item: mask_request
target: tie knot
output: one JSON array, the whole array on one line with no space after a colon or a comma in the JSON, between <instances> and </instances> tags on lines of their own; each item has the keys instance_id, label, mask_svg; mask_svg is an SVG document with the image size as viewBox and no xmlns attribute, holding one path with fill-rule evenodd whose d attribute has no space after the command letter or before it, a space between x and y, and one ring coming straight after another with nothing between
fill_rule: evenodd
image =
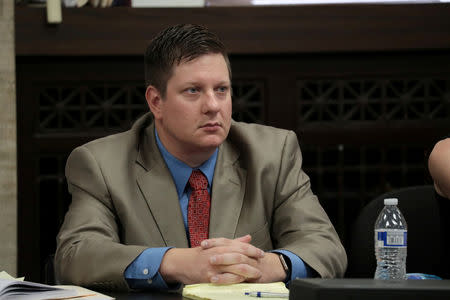
<instances>
[{"instance_id":1,"label":"tie knot","mask_svg":"<svg viewBox=\"0 0 450 300\"><path fill-rule=\"evenodd\" d=\"M199 170L193 170L190 176L189 181L190 186L194 191L197 190L203 190L207 189L208 183L207 179L203 173Z\"/></svg>"}]
</instances>

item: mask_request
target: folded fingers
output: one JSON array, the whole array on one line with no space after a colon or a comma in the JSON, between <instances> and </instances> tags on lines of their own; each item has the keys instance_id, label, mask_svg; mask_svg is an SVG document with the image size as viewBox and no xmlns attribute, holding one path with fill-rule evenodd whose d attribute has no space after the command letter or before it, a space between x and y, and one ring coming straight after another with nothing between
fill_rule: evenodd
<instances>
[{"instance_id":1,"label":"folded fingers","mask_svg":"<svg viewBox=\"0 0 450 300\"><path fill-rule=\"evenodd\" d=\"M247 264L235 264L231 265L220 266L220 272L219 272L211 277L210 280L212 283L225 284L242 282L246 280L255 280L261 277L262 275L261 271L254 267Z\"/></svg>"}]
</instances>

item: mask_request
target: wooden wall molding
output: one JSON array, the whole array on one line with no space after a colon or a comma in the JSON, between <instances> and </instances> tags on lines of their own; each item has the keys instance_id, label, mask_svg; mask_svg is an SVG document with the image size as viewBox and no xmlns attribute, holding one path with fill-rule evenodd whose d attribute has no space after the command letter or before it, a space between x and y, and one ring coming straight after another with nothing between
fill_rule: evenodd
<instances>
[{"instance_id":1,"label":"wooden wall molding","mask_svg":"<svg viewBox=\"0 0 450 300\"><path fill-rule=\"evenodd\" d=\"M16 7L16 55L23 55L142 55L149 40L160 30L174 23L196 23L206 25L223 39L231 54L308 53L321 53L357 51L374 51L437 50L450 48L450 3L426 4L376 5L372 4L313 5L268 7L217 7L195 8L139 8L117 7L105 9L93 8L71 8L63 9L63 23L59 25L46 25L45 8Z\"/></svg>"}]
</instances>

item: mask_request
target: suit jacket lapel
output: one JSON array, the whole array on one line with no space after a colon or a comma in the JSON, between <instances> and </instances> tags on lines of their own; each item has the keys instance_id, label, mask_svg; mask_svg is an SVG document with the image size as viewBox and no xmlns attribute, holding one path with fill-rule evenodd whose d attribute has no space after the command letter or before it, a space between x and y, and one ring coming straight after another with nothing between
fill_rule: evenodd
<instances>
[{"instance_id":1,"label":"suit jacket lapel","mask_svg":"<svg viewBox=\"0 0 450 300\"><path fill-rule=\"evenodd\" d=\"M237 160L239 153L227 140L219 147L219 153L215 169L212 190L211 200L210 223L209 235L211 239L215 237L235 238L235 234L243 202L246 183L246 171L238 165Z\"/></svg>"},{"instance_id":2,"label":"suit jacket lapel","mask_svg":"<svg viewBox=\"0 0 450 300\"><path fill-rule=\"evenodd\" d=\"M154 132L154 124L145 129L145 133L138 152L137 162L140 166L141 170L138 176L137 183L159 228L166 245L180 247L188 247L188 243L182 215L179 203L178 195L169 170L167 168L156 144Z\"/></svg>"},{"instance_id":3,"label":"suit jacket lapel","mask_svg":"<svg viewBox=\"0 0 450 300\"><path fill-rule=\"evenodd\" d=\"M188 247L188 243L177 193L170 172L167 168L156 144L154 132L154 123L146 128L138 150L137 164L138 170L137 183L159 228L166 245L181 247ZM246 184L246 170L241 168L237 162L240 153L226 140L220 147L215 169L211 197L210 225L209 234L211 238L216 237L235 238L235 234L243 202Z\"/></svg>"}]
</instances>

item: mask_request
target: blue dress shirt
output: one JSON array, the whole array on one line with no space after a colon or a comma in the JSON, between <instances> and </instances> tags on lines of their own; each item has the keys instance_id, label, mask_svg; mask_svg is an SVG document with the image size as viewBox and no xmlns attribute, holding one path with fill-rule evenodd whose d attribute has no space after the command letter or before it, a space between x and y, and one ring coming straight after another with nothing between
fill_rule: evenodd
<instances>
[{"instance_id":1,"label":"blue dress shirt","mask_svg":"<svg viewBox=\"0 0 450 300\"><path fill-rule=\"evenodd\" d=\"M124 276L131 289L164 289L179 288L179 285L169 287L164 280L158 271L164 254L172 247L154 247L145 250L125 269ZM193 169L169 153L161 142L155 128L155 133L157 145L170 171L175 184L179 199L187 236L189 241L189 234L187 220L187 210L189 198L191 190L187 183ZM275 250L274 252L283 254L287 258L291 265L291 275L287 282L298 277L300 278L311 277L314 271L307 265L298 256L287 250ZM211 193L211 189L216 161L217 162L218 148L212 156L198 168L206 177L208 181L208 192Z\"/></svg>"}]
</instances>

